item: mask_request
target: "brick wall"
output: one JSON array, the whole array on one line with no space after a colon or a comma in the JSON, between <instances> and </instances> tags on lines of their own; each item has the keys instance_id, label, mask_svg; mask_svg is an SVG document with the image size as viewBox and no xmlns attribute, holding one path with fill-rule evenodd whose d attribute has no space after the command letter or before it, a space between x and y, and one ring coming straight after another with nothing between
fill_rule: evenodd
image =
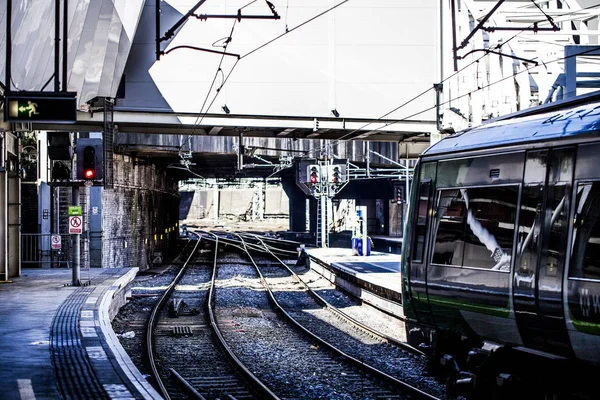
<instances>
[{"instance_id":1,"label":"brick wall","mask_svg":"<svg viewBox=\"0 0 600 400\"><path fill-rule=\"evenodd\" d=\"M105 189L103 193L103 214L102 218L103 232L103 267L137 267L143 270L148 268L159 252L163 255L173 248L178 234L177 230L179 198L177 182L169 178L164 170L160 170L154 165L137 165L135 158L115 154L114 167L114 189Z\"/></svg>"}]
</instances>

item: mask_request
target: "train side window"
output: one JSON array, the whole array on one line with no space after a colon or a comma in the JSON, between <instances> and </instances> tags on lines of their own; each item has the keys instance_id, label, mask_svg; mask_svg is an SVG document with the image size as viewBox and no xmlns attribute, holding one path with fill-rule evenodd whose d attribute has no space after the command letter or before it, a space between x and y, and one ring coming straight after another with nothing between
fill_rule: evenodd
<instances>
[{"instance_id":1,"label":"train side window","mask_svg":"<svg viewBox=\"0 0 600 400\"><path fill-rule=\"evenodd\" d=\"M539 251L541 226L543 218L542 214L543 198L544 193L542 184L532 184L523 186L521 197L520 212L518 228L517 263L515 267L520 280L524 282L532 282L537 267Z\"/></svg>"},{"instance_id":2,"label":"train side window","mask_svg":"<svg viewBox=\"0 0 600 400\"><path fill-rule=\"evenodd\" d=\"M587 183L579 184L577 188L577 194L573 232L571 265L570 269L569 276L581 278L600 280L600 259L597 254L600 254L600 182Z\"/></svg>"},{"instance_id":3,"label":"train side window","mask_svg":"<svg viewBox=\"0 0 600 400\"><path fill-rule=\"evenodd\" d=\"M432 263L446 265L451 265L462 266L465 226L466 206L461 193L459 189L443 190L439 191L438 202L436 213L437 221L437 226L435 244L432 260Z\"/></svg>"},{"instance_id":4,"label":"train side window","mask_svg":"<svg viewBox=\"0 0 600 400\"><path fill-rule=\"evenodd\" d=\"M441 190L439 194L439 199L437 211L437 229L432 262L438 264L470 267L506 271L510 270L515 225L516 207L518 195L517 186L500 186L463 189Z\"/></svg>"},{"instance_id":5,"label":"train side window","mask_svg":"<svg viewBox=\"0 0 600 400\"><path fill-rule=\"evenodd\" d=\"M431 184L431 180L420 182L418 198L416 206L417 208L415 226L415 233L413 249L413 261L419 263L423 261L425 246L425 242L427 227L430 204Z\"/></svg>"}]
</instances>

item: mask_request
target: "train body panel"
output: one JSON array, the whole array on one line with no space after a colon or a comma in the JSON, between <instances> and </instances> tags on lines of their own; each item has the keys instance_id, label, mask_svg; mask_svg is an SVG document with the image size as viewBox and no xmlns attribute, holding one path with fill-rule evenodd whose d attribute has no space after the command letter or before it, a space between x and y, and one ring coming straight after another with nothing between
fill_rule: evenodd
<instances>
[{"instance_id":1,"label":"train body panel","mask_svg":"<svg viewBox=\"0 0 600 400\"><path fill-rule=\"evenodd\" d=\"M555 360L580 361L600 368L600 95L587 104L565 105L550 112L495 122L445 138L423 153L415 170L402 258L403 296L409 339L416 345L423 340L439 341L448 334L482 343L488 341ZM419 330L435 332L422 335L414 334Z\"/></svg>"}]
</instances>

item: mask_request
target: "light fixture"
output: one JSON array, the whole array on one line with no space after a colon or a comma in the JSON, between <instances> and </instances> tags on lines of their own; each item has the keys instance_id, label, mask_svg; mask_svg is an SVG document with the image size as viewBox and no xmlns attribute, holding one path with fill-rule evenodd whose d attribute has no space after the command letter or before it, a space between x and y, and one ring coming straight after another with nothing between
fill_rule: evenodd
<instances>
[{"instance_id":1,"label":"light fixture","mask_svg":"<svg viewBox=\"0 0 600 400\"><path fill-rule=\"evenodd\" d=\"M335 117L339 117L340 115L338 111L336 110L338 109L332 109L331 112Z\"/></svg>"},{"instance_id":2,"label":"light fixture","mask_svg":"<svg viewBox=\"0 0 600 400\"><path fill-rule=\"evenodd\" d=\"M230 112L230 110L226 104L222 106L223 111L227 114L231 113Z\"/></svg>"}]
</instances>

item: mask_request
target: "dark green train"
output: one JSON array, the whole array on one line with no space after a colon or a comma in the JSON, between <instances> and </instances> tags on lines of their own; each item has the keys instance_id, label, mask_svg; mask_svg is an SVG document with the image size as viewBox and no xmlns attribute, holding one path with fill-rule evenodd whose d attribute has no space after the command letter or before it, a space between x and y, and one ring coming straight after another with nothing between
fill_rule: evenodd
<instances>
[{"instance_id":1,"label":"dark green train","mask_svg":"<svg viewBox=\"0 0 600 400\"><path fill-rule=\"evenodd\" d=\"M450 136L433 145L421 155L414 176L402 255L403 302L409 343L430 353L430 370L448 383L448 398L588 398L600 395L600 385L593 381L600 378L600 95L589 95L531 109Z\"/></svg>"}]
</instances>

